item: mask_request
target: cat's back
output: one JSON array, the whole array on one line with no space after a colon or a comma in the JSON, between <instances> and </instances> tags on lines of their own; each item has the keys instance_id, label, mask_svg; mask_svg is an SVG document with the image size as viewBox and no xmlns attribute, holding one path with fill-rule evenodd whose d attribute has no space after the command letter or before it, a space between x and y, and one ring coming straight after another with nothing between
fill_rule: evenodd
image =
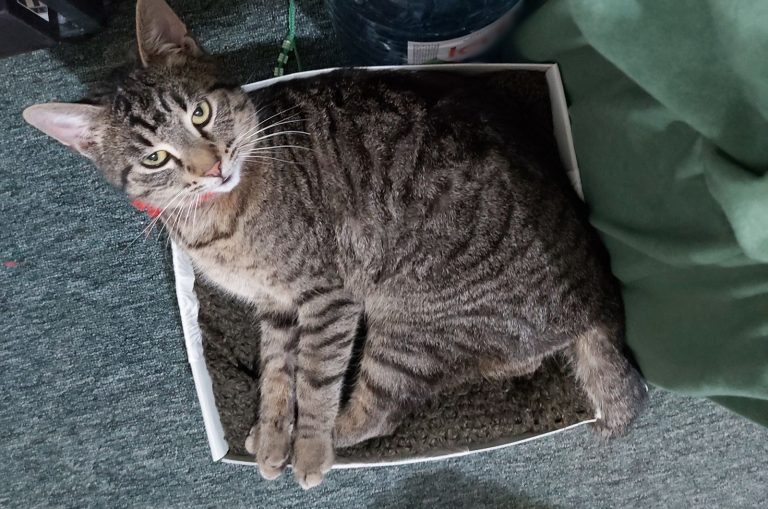
<instances>
[{"instance_id":1,"label":"cat's back","mask_svg":"<svg viewBox=\"0 0 768 509\"><path fill-rule=\"evenodd\" d=\"M493 72L486 75L468 75L447 71L376 70L342 69L313 76L286 80L252 92L251 98L271 121L301 113L314 135L328 129L337 139L356 131L361 137L373 140L382 137L404 137L415 132L447 140L457 135L463 149L471 149L474 143L477 150L488 145L490 141L501 142L508 147L519 147L524 140L529 149L553 143L544 74L531 71ZM532 106L531 101L540 103Z\"/></svg>"},{"instance_id":2,"label":"cat's back","mask_svg":"<svg viewBox=\"0 0 768 509\"><path fill-rule=\"evenodd\" d=\"M385 194L393 207L426 204L448 188L456 190L465 185L484 186L496 181L513 179L521 201L531 197L535 187L568 187L557 153L552 132L544 73L528 73L525 80L516 79L517 74L500 72L481 77L442 71L377 70L371 71L348 69L280 82L250 94L267 125L274 124L274 131L300 129L308 135L296 134L278 138L282 152L280 157L319 170L318 180L324 179L318 189L331 204L341 196L341 207L372 205ZM529 89L516 90L524 82ZM364 215L373 210L357 210Z\"/></svg>"}]
</instances>

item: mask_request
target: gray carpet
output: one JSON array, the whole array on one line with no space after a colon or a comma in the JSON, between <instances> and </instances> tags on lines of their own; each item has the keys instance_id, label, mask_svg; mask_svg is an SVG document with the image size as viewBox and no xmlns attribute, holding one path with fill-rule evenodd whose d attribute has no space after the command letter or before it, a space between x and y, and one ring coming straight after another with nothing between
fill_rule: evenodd
<instances>
[{"instance_id":1,"label":"gray carpet","mask_svg":"<svg viewBox=\"0 0 768 509\"><path fill-rule=\"evenodd\" d=\"M111 29L90 41L1 60L0 109L0 337L0 445L0 507L479 507L757 507L765 503L768 480L768 432L711 404L653 391L649 409L629 437L602 445L585 429L500 451L437 463L331 473L322 487L304 494L286 475L274 483L263 482L251 468L211 463L183 345L173 294L169 253L158 240L132 242L140 233L143 219L81 159L26 126L19 115L24 106L46 100L72 100L121 61L132 42L131 2L120 3ZM240 82L268 76L285 28L284 2L195 0L173 3L210 50L229 53L225 65ZM341 63L319 2L301 2L299 42L304 63L317 67Z\"/></svg>"}]
</instances>

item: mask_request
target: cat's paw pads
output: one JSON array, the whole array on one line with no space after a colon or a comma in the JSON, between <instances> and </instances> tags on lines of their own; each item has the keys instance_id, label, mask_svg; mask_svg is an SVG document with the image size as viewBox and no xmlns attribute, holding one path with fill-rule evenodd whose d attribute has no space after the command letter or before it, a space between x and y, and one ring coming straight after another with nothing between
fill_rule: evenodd
<instances>
[{"instance_id":1,"label":"cat's paw pads","mask_svg":"<svg viewBox=\"0 0 768 509\"><path fill-rule=\"evenodd\" d=\"M301 438L297 439L294 445L292 466L296 480L305 490L315 487L321 483L326 473L330 470L334 460L333 444L330 436L323 437Z\"/></svg>"},{"instance_id":2,"label":"cat's paw pads","mask_svg":"<svg viewBox=\"0 0 768 509\"><path fill-rule=\"evenodd\" d=\"M286 465L290 454L291 436L290 430L285 431L272 428L265 429L256 425L251 431L245 445L247 450L256 456L256 460L261 476L268 480L273 480L280 476Z\"/></svg>"}]
</instances>

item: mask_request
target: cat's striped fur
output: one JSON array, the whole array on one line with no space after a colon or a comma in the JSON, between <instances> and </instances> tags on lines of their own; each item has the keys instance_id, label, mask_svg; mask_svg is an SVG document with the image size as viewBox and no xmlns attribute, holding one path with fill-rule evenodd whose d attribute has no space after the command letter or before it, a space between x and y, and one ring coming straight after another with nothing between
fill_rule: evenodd
<instances>
[{"instance_id":1,"label":"cat's striped fur","mask_svg":"<svg viewBox=\"0 0 768 509\"><path fill-rule=\"evenodd\" d=\"M517 117L493 82L429 73L343 71L252 93L218 83L206 59L167 6L159 0L139 2L139 42L144 64L110 96L95 106L37 105L24 114L30 122L87 155L127 194L164 210L160 218L174 239L189 253L199 274L255 305L262 327L260 420L248 442L265 477L274 478L290 459L299 482L306 487L318 484L334 459L333 449L393 431L404 411L450 386L472 378L513 376L535 371L542 358L564 350L573 359L577 376L601 415L596 427L608 436L625 430L646 396L642 380L622 354L623 310L619 291L603 249L555 157L547 156L526 131L526 119ZM363 314L367 323L367 336L354 389L347 405L340 410L340 391L350 362L356 330ZM140 164L148 151L167 150L173 157L158 170ZM204 99L212 108L210 122L198 129L189 118ZM49 122L56 115L87 126L66 131Z\"/></svg>"}]
</instances>

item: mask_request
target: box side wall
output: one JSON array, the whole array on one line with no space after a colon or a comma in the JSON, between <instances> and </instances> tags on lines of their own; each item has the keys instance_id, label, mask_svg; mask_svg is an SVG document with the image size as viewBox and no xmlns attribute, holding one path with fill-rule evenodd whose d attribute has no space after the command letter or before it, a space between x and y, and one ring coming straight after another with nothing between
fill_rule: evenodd
<instances>
[{"instance_id":1,"label":"box side wall","mask_svg":"<svg viewBox=\"0 0 768 509\"><path fill-rule=\"evenodd\" d=\"M179 307L186 349L201 410L205 429L213 460L218 461L225 456L229 448L224 436L223 429L215 402L212 383L205 361L202 342L202 333L198 320L199 303L194 290L195 275L191 261L187 255L173 242L172 247L176 294Z\"/></svg>"}]
</instances>

